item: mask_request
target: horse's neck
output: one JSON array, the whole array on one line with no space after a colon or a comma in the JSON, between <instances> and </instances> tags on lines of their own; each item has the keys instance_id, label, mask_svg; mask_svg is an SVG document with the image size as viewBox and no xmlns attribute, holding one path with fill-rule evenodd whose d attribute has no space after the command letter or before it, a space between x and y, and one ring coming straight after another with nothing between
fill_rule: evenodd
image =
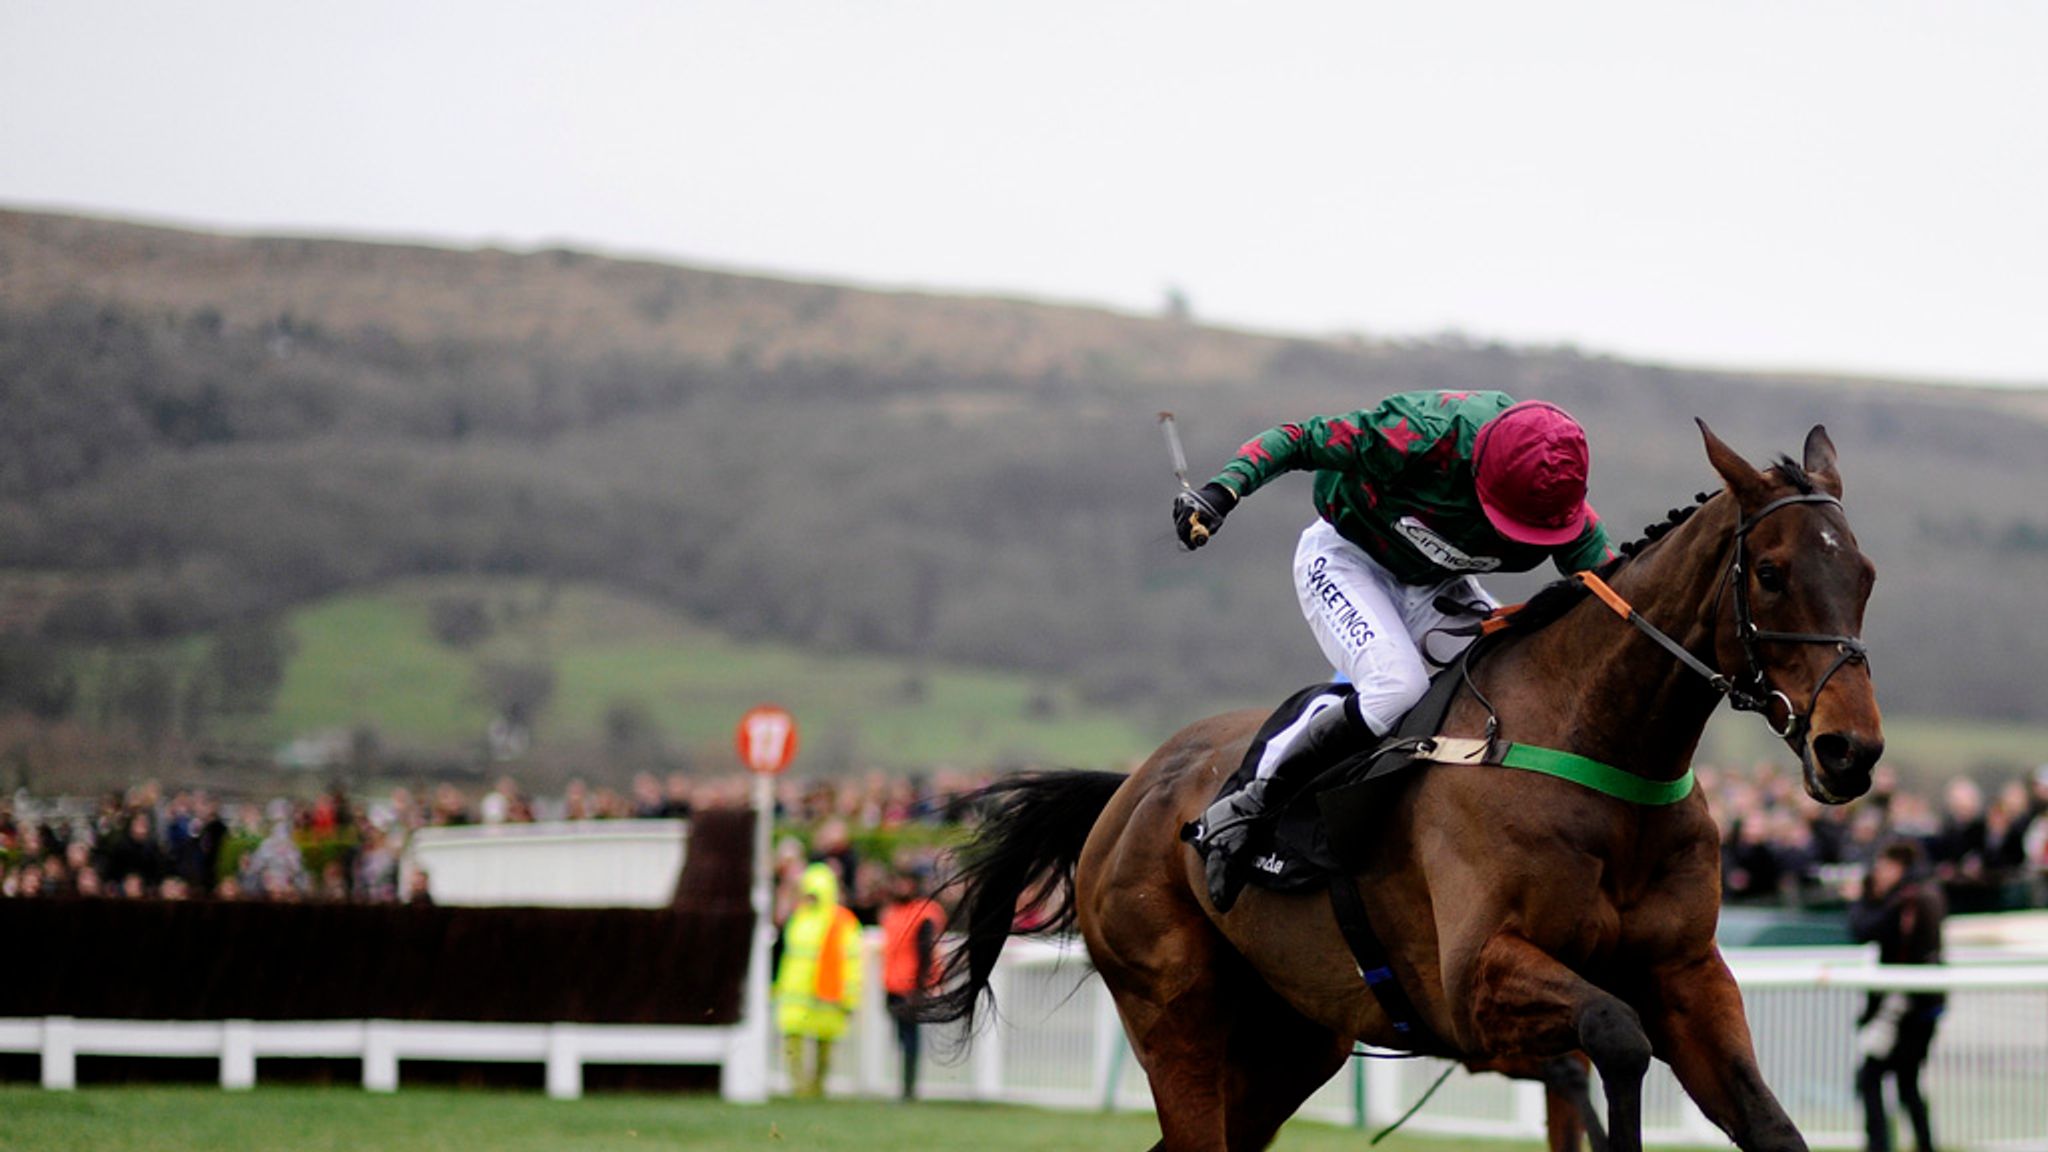
<instances>
[{"instance_id":1,"label":"horse's neck","mask_svg":"<svg viewBox=\"0 0 2048 1152\"><path fill-rule=\"evenodd\" d=\"M1570 685L1572 701L1558 738L1565 749L1658 780L1682 775L1719 697L1706 680L1592 598L1536 638L1553 642L1545 661L1562 683ZM1717 586L1725 572L1734 511L1731 500L1717 498L1616 571L1612 586L1641 616L1713 666Z\"/></svg>"}]
</instances>

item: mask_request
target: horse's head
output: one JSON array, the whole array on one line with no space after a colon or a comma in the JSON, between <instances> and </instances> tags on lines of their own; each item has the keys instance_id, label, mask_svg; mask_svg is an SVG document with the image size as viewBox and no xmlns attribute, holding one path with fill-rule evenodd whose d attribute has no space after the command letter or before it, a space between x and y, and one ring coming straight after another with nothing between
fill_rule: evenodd
<instances>
[{"instance_id":1,"label":"horse's head","mask_svg":"<svg viewBox=\"0 0 2048 1152\"><path fill-rule=\"evenodd\" d=\"M1821 425L1808 434L1801 463L1786 458L1759 472L1701 424L1708 455L1740 509L1733 556L1721 596L1717 654L1722 669L1743 669L1739 685L1801 759L1807 793L1825 804L1843 804L1867 792L1883 746L1881 717L1860 639L1865 607L1875 580L1874 564L1861 553L1839 501L1842 491L1834 447Z\"/></svg>"}]
</instances>

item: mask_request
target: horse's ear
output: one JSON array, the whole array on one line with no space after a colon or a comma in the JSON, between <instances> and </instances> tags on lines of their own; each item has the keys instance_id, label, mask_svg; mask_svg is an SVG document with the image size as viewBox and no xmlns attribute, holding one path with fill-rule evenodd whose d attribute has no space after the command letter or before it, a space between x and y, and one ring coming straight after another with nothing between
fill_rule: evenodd
<instances>
[{"instance_id":1,"label":"horse's ear","mask_svg":"<svg viewBox=\"0 0 2048 1152\"><path fill-rule=\"evenodd\" d=\"M1836 450L1824 427L1818 424L1811 429L1805 441L1802 467L1823 490L1839 499L1842 494L1842 484L1837 468Z\"/></svg>"},{"instance_id":2,"label":"horse's ear","mask_svg":"<svg viewBox=\"0 0 2048 1152\"><path fill-rule=\"evenodd\" d=\"M1696 417L1696 421L1703 435L1707 455L1712 465L1741 504L1749 506L1759 503L1765 493L1767 482L1761 473L1713 433L1704 420Z\"/></svg>"}]
</instances>

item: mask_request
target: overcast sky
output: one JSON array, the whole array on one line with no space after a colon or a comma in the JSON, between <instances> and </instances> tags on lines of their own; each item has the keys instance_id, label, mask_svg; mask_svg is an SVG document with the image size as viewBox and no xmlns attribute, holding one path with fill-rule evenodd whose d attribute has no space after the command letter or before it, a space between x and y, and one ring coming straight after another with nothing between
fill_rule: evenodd
<instances>
[{"instance_id":1,"label":"overcast sky","mask_svg":"<svg viewBox=\"0 0 2048 1152\"><path fill-rule=\"evenodd\" d=\"M1363 2L736 0L726 3L0 1L0 203L249 230L588 248L868 284L1001 292L1153 311L1176 285L1203 319L1268 329L1401 335L1447 330L1688 363L1823 368L2048 384L2048 4L2025 2Z\"/></svg>"}]
</instances>

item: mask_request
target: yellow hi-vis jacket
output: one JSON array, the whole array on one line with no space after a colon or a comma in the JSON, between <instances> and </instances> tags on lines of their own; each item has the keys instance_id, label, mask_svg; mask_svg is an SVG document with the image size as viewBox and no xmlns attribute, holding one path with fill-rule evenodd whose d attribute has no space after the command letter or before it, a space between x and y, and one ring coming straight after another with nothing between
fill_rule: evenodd
<instances>
[{"instance_id":1,"label":"yellow hi-vis jacket","mask_svg":"<svg viewBox=\"0 0 2048 1152\"><path fill-rule=\"evenodd\" d=\"M832 867L821 863L808 866L799 883L804 898L785 926L783 953L775 982L778 1027L782 1033L833 1040L845 1033L847 1017L859 1004L862 979L862 931L853 913L838 902L838 882Z\"/></svg>"}]
</instances>

